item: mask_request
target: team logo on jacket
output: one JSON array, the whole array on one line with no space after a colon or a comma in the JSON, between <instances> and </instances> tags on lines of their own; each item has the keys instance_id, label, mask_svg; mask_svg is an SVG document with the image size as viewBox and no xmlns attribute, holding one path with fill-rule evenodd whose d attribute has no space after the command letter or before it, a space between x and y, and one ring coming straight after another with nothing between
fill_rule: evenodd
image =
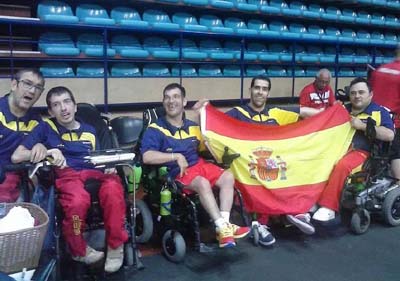
<instances>
[{"instance_id":1,"label":"team logo on jacket","mask_svg":"<svg viewBox=\"0 0 400 281\"><path fill-rule=\"evenodd\" d=\"M252 153L254 155L249 155L250 161L248 164L250 177L256 179L258 178L263 181L273 181L278 179L281 180L287 180L286 170L287 172L287 164L279 155L272 159L271 155L273 154L273 149L265 147L259 147L254 149Z\"/></svg>"}]
</instances>

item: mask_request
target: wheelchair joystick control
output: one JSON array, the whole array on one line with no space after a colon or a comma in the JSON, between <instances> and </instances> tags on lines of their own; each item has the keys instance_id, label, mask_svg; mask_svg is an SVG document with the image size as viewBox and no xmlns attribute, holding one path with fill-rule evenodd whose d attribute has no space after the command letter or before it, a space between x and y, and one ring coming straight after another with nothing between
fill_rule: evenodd
<instances>
[{"instance_id":1,"label":"wheelchair joystick control","mask_svg":"<svg viewBox=\"0 0 400 281\"><path fill-rule=\"evenodd\" d=\"M169 216L171 213L171 191L167 188L165 188L161 190L160 195L160 215L163 216Z\"/></svg>"}]
</instances>

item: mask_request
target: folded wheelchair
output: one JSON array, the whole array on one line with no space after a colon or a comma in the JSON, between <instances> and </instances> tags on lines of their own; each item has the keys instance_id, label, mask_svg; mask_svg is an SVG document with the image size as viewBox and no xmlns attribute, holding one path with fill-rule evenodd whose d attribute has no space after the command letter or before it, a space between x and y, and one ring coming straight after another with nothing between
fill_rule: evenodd
<instances>
[{"instance_id":1,"label":"folded wheelchair","mask_svg":"<svg viewBox=\"0 0 400 281\"><path fill-rule=\"evenodd\" d=\"M363 166L362 170L348 177L342 192L341 205L341 211L344 221L350 214L350 229L356 234L363 234L368 230L371 220L371 214L376 214L382 217L387 224L392 226L396 226L400 225L400 187L397 183L398 179L393 178L390 174L389 143L384 143L376 141L376 133L374 123L370 117L367 122L367 127L366 134L372 145L372 149L369 157Z\"/></svg>"},{"instance_id":2,"label":"folded wheelchair","mask_svg":"<svg viewBox=\"0 0 400 281\"><path fill-rule=\"evenodd\" d=\"M204 243L203 227L208 231L210 227L210 218L203 208L201 207L198 195L192 191L184 188L181 184L175 181L168 176L168 172L165 167L149 165L142 165L142 185L145 193L144 200L150 208L154 218L155 228L155 235L160 237L163 251L167 259L173 262L178 263L184 260L188 243L193 250L201 252L208 252L213 251L218 247L210 243ZM232 208L231 219L239 224L248 225L249 223L244 213L241 193L235 188L234 206ZM159 116L163 116L165 112L163 108L155 108L144 111L143 116L143 131L147 128L149 124L155 122ZM226 155L225 159L232 161L237 155Z\"/></svg>"}]
</instances>

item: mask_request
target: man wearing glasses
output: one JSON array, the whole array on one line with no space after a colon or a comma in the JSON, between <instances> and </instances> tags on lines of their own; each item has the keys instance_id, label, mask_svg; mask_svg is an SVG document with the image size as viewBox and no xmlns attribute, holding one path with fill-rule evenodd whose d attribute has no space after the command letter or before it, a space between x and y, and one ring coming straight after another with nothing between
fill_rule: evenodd
<instances>
[{"instance_id":1,"label":"man wearing glasses","mask_svg":"<svg viewBox=\"0 0 400 281\"><path fill-rule=\"evenodd\" d=\"M37 125L41 122L41 118L37 111L31 108L39 98L44 89L45 82L42 73L35 69L22 69L16 73L11 82L11 88L10 93L0 98L0 166L11 164L11 156L24 137ZM19 175L15 172L7 172L4 182L0 184L0 202L15 202L19 196L19 191L17 187L20 181ZM33 159L40 158L38 146L36 146L32 155Z\"/></svg>"}]
</instances>

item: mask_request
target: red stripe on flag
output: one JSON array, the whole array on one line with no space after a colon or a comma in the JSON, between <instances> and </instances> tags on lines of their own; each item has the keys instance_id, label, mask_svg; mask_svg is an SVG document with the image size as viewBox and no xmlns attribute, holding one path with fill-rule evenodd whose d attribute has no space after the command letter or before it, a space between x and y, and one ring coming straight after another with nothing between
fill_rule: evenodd
<instances>
[{"instance_id":1,"label":"red stripe on flag","mask_svg":"<svg viewBox=\"0 0 400 281\"><path fill-rule=\"evenodd\" d=\"M264 124L257 124L239 121L218 110L209 104L206 108L206 130L218 132L219 135L229 136L231 138L245 140L278 140L291 138L300 136L297 130L299 127L301 131L301 135L305 135L337 126L350 121L350 116L346 109L342 105L338 104L329 108L323 112L314 116L298 122L284 126L267 126ZM218 119L218 123L214 121Z\"/></svg>"},{"instance_id":2,"label":"red stripe on flag","mask_svg":"<svg viewBox=\"0 0 400 281\"><path fill-rule=\"evenodd\" d=\"M236 181L236 187L241 191L245 204L246 210L249 212L254 212L262 214L276 215L287 214L293 214L306 213L318 200L327 182L298 186L289 187L278 189L268 189L261 185L247 185Z\"/></svg>"}]
</instances>

